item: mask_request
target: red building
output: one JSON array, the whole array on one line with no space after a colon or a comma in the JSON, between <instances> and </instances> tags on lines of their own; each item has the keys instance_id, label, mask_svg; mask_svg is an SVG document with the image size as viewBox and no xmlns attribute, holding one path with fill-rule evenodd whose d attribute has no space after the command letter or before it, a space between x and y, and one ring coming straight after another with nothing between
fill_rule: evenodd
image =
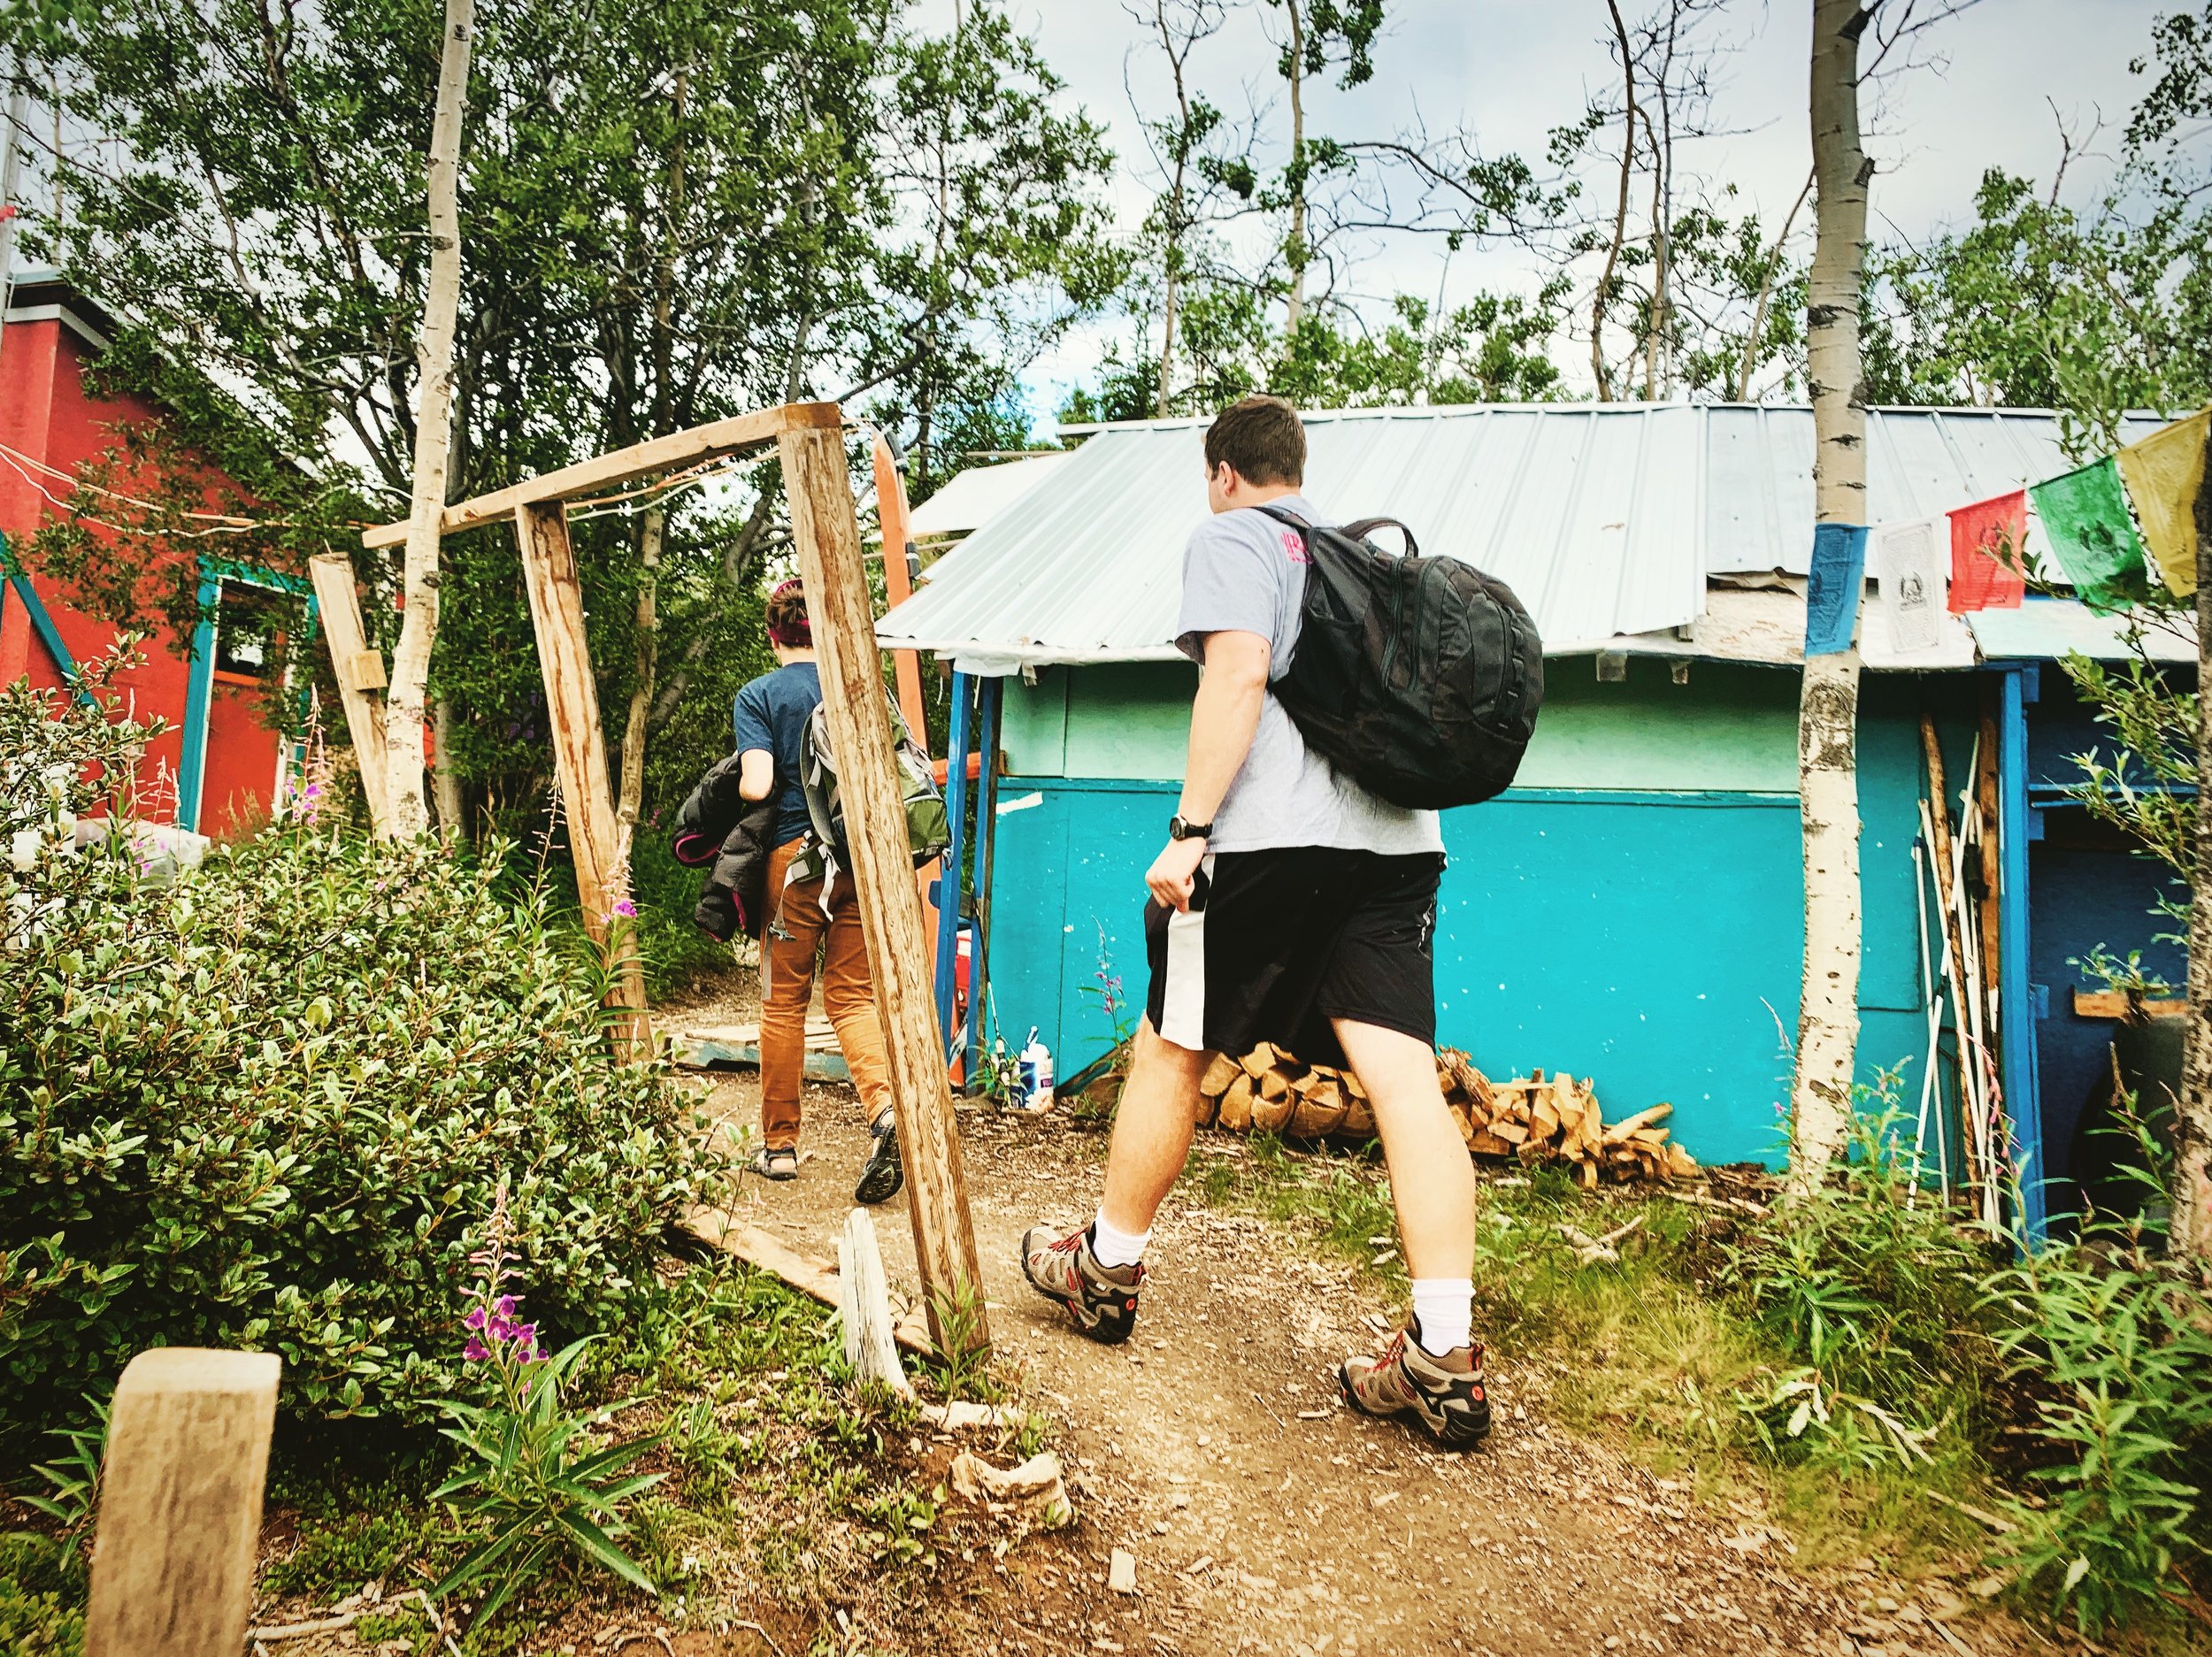
<instances>
[{"instance_id":1,"label":"red building","mask_svg":"<svg viewBox=\"0 0 2212 1657\"><path fill-rule=\"evenodd\" d=\"M264 819L280 795L280 772L294 757L264 715L266 697L283 692L270 638L276 598L299 583L206 556L197 562L202 620L188 640L156 622L141 648L146 661L120 678L139 718L159 716L170 728L149 749L140 778L142 814L212 835ZM157 406L130 395L95 396L84 372L106 347L111 319L50 271L30 270L15 276L0 333L0 533L16 550L71 496L80 467L112 448L121 430L160 418ZM118 630L73 605L69 589L48 577L17 572L0 583L0 685L27 676L35 686L62 687L74 663L106 650Z\"/></svg>"}]
</instances>

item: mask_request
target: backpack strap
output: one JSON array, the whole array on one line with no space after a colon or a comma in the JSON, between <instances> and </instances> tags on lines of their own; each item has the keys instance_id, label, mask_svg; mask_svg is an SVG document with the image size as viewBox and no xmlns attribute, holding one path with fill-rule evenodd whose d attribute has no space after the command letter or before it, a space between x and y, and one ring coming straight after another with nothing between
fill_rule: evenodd
<instances>
[{"instance_id":1,"label":"backpack strap","mask_svg":"<svg viewBox=\"0 0 2212 1657\"><path fill-rule=\"evenodd\" d=\"M1401 521L1391 518L1377 517L1362 519L1342 526L1339 532L1355 540L1363 540L1376 529L1385 527L1397 528L1404 538L1406 556L1418 556L1417 542L1410 529ZM1261 503L1249 510L1255 510L1304 533L1315 527L1294 513L1269 503Z\"/></svg>"},{"instance_id":2,"label":"backpack strap","mask_svg":"<svg viewBox=\"0 0 2212 1657\"><path fill-rule=\"evenodd\" d=\"M1363 519L1343 526L1340 533L1357 540L1365 540L1376 528L1393 527L1400 531L1404 539L1406 557L1419 556L1417 541L1410 529L1399 520L1385 516Z\"/></svg>"}]
</instances>

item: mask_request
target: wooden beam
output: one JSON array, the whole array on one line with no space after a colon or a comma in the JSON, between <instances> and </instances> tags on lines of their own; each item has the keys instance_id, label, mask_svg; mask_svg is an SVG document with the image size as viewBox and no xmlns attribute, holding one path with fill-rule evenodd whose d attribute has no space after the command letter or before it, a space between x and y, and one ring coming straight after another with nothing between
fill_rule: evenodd
<instances>
[{"instance_id":1,"label":"wooden beam","mask_svg":"<svg viewBox=\"0 0 2212 1657\"><path fill-rule=\"evenodd\" d=\"M933 1334L941 1350L952 1351L957 1339L979 1349L989 1345L984 1298L941 1038L935 1028L932 981L924 950L922 906L915 878L852 490L841 431L818 427L786 429L778 442L808 603L878 1014L883 1026L919 1275ZM962 1329L947 1330L941 1313L954 1303L963 1307Z\"/></svg>"},{"instance_id":2,"label":"wooden beam","mask_svg":"<svg viewBox=\"0 0 2212 1657\"><path fill-rule=\"evenodd\" d=\"M116 1387L104 1465L84 1643L85 1657L204 1657L242 1651L250 1613L266 1471L281 1363L276 1355L167 1346L142 1353L127 1366Z\"/></svg>"},{"instance_id":3,"label":"wooden beam","mask_svg":"<svg viewBox=\"0 0 2212 1657\"><path fill-rule=\"evenodd\" d=\"M594 940L605 947L612 938L618 952L611 1004L625 1009L617 1032L618 1046L640 1055L651 1049L641 959L627 928L614 926L616 903L627 894L627 847L621 842L613 808L606 750L585 625L583 603L565 509L558 501L522 506L515 515L526 590L540 658L555 759L584 924Z\"/></svg>"},{"instance_id":4,"label":"wooden beam","mask_svg":"<svg viewBox=\"0 0 2212 1657\"><path fill-rule=\"evenodd\" d=\"M445 507L439 533L448 535L507 519L526 506L551 503L621 486L666 472L765 446L787 430L841 429L842 411L837 403L794 403L735 417L660 437ZM368 529L363 535L363 546L376 549L403 544L409 525L403 520Z\"/></svg>"},{"instance_id":5,"label":"wooden beam","mask_svg":"<svg viewBox=\"0 0 2212 1657\"><path fill-rule=\"evenodd\" d=\"M2116 1019L2175 1017L2185 1016L2189 1009L2185 1000L2147 1000L2139 993L2116 990L2092 991L2078 986L2072 992L2073 1012L2078 1016Z\"/></svg>"},{"instance_id":6,"label":"wooden beam","mask_svg":"<svg viewBox=\"0 0 2212 1657\"><path fill-rule=\"evenodd\" d=\"M385 746L381 697L375 694L385 683L381 657L368 643L350 562L343 556L327 553L311 556L309 566L323 633L331 655L345 718L357 760L374 834L380 839L386 833ZM373 685L366 669L372 661L376 664Z\"/></svg>"}]
</instances>

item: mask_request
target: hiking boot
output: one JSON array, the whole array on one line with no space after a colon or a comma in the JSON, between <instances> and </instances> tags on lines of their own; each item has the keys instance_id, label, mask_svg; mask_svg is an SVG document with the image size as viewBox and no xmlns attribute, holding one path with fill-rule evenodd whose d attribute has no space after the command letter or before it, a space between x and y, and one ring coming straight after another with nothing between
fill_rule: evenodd
<instances>
[{"instance_id":1,"label":"hiking boot","mask_svg":"<svg viewBox=\"0 0 2212 1657\"><path fill-rule=\"evenodd\" d=\"M864 1205L879 1204L896 1193L903 1185L903 1172L895 1123L888 1116L872 1130L873 1138L871 1154L863 1167L855 1191L855 1201Z\"/></svg>"},{"instance_id":2,"label":"hiking boot","mask_svg":"<svg viewBox=\"0 0 2212 1657\"><path fill-rule=\"evenodd\" d=\"M1483 1348L1479 1343L1459 1347L1440 1357L1420 1347L1411 1323L1395 1333L1379 1358L1348 1358L1339 1368L1340 1386L1348 1406L1364 1414L1381 1416L1409 1413L1448 1449L1465 1449L1479 1442L1490 1430L1490 1411L1484 1383Z\"/></svg>"},{"instance_id":3,"label":"hiking boot","mask_svg":"<svg viewBox=\"0 0 2212 1657\"><path fill-rule=\"evenodd\" d=\"M1094 1254L1088 1227L1056 1239L1042 1226L1026 1231L1022 1242L1023 1274L1039 1293L1066 1308L1085 1336L1102 1344L1118 1345L1127 1339L1133 1327L1138 1295L1145 1273L1141 1264L1110 1268L1100 1263Z\"/></svg>"}]
</instances>

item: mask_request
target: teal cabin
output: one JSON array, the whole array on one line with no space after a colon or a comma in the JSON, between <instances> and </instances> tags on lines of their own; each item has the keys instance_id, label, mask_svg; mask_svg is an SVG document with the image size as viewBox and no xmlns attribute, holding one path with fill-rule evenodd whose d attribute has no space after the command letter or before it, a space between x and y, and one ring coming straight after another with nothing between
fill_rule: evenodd
<instances>
[{"instance_id":1,"label":"teal cabin","mask_svg":"<svg viewBox=\"0 0 2212 1657\"><path fill-rule=\"evenodd\" d=\"M1436 938L1440 1036L1496 1076L1561 1070L1593 1078L1609 1118L1667 1101L1676 1136L1703 1162L1779 1159L1804 940L1795 733L1813 503L1811 414L1801 407L1563 405L1417 409L1310 414L1306 493L1325 513L1402 518L1426 552L1463 556L1513 585L1547 639L1547 701L1517 786L1494 802L1444 815L1448 868ZM1105 1053L1143 1003L1142 877L1175 807L1196 670L1171 647L1184 539L1205 510L1200 421L1089 427L1074 453L984 521L880 626L885 646L934 652L953 671L956 758L981 750L972 909L987 991L970 1025L1018 1047L1033 1024L1066 1078ZM1959 1044L1932 992L1927 929L1940 928L1922 832L1924 715L1939 734L1954 817L1978 773L1994 779L2004 938L1988 973L2001 1018L2004 1101L2038 1099L2039 1043L2061 1062L2049 1109L2006 1107L2016 1155L2055 1173L2110 1026L2071 1011L2072 960L2096 947L2155 951L2156 872L2130 849L2051 827L2069 813L2075 755L2098 739L2052 662L2071 650L2117 655L2117 630L2066 597L2032 597L2024 610L1944 619L1938 645L1906 654L1893 648L1878 571L1869 571L1859 751L1863 909L1862 1078L1893 1070L1909 1116L1934 1050L1927 1157L1949 1161ZM2068 469L2048 416L2021 411L1882 410L1869 418L1870 508L1876 523L1935 516ZM2037 950L2029 899L2044 873L2052 918Z\"/></svg>"}]
</instances>

